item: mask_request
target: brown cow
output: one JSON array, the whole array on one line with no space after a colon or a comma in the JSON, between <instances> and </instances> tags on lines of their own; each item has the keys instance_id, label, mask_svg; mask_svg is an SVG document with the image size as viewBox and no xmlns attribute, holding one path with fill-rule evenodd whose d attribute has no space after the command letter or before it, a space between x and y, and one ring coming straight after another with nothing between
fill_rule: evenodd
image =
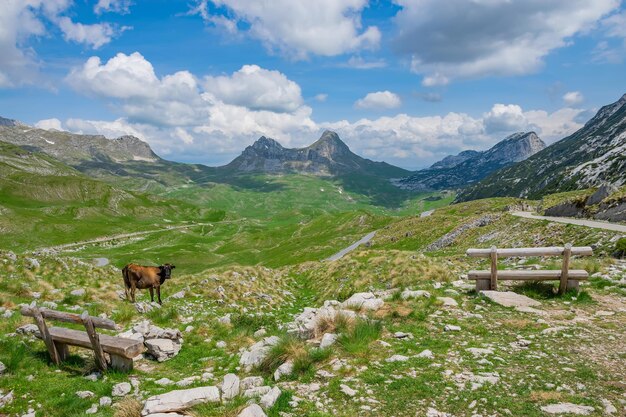
<instances>
[{"instance_id":1,"label":"brown cow","mask_svg":"<svg viewBox=\"0 0 626 417\"><path fill-rule=\"evenodd\" d=\"M168 263L157 267L147 266L143 266L131 263L125 266L122 271L125 286L126 300L130 299L134 304L135 300L135 293L136 289L150 289L151 301L154 302L154 289L156 289L159 304L162 304L161 300L160 287L167 279L171 278L171 270L176 267Z\"/></svg>"}]
</instances>

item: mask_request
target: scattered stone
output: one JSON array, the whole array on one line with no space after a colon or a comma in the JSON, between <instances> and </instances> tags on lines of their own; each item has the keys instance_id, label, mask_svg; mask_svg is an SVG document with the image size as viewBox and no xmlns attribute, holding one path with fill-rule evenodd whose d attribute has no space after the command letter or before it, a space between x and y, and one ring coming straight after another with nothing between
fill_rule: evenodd
<instances>
[{"instance_id":1,"label":"scattered stone","mask_svg":"<svg viewBox=\"0 0 626 417\"><path fill-rule=\"evenodd\" d=\"M4 363L0 362L0 376L1 376L5 373L6 369L6 365L5 367Z\"/></svg>"},{"instance_id":2,"label":"scattered stone","mask_svg":"<svg viewBox=\"0 0 626 417\"><path fill-rule=\"evenodd\" d=\"M218 322L224 325L231 325L231 315L230 313L218 318Z\"/></svg>"},{"instance_id":3,"label":"scattered stone","mask_svg":"<svg viewBox=\"0 0 626 417\"><path fill-rule=\"evenodd\" d=\"M374 311L379 309L383 306L384 302L382 299L376 297L373 293L369 292L362 293L356 293L341 304L345 308L350 308L359 309L370 310Z\"/></svg>"},{"instance_id":4,"label":"scattered stone","mask_svg":"<svg viewBox=\"0 0 626 417\"><path fill-rule=\"evenodd\" d=\"M394 355L384 360L389 363L398 362L405 362L409 360L410 359L406 356L402 355Z\"/></svg>"},{"instance_id":5,"label":"scattered stone","mask_svg":"<svg viewBox=\"0 0 626 417\"><path fill-rule=\"evenodd\" d=\"M131 391L132 387L130 383L126 382L122 382L114 385L112 391L112 396L115 397L122 397L128 395Z\"/></svg>"},{"instance_id":6,"label":"scattered stone","mask_svg":"<svg viewBox=\"0 0 626 417\"><path fill-rule=\"evenodd\" d=\"M98 405L97 404L93 404L90 408L85 411L86 414L93 414L97 413L98 409Z\"/></svg>"},{"instance_id":7,"label":"scattered stone","mask_svg":"<svg viewBox=\"0 0 626 417\"><path fill-rule=\"evenodd\" d=\"M38 260L34 258L25 258L26 267L30 269L36 269L40 268L40 264Z\"/></svg>"},{"instance_id":8,"label":"scattered stone","mask_svg":"<svg viewBox=\"0 0 626 417\"><path fill-rule=\"evenodd\" d=\"M83 399L90 398L94 397L95 394L93 392L89 391L78 391L75 393L79 398Z\"/></svg>"},{"instance_id":9,"label":"scattered stone","mask_svg":"<svg viewBox=\"0 0 626 417\"><path fill-rule=\"evenodd\" d=\"M99 399L99 405L102 407L107 407L112 405L112 400L111 398L107 396L104 396Z\"/></svg>"},{"instance_id":10,"label":"scattered stone","mask_svg":"<svg viewBox=\"0 0 626 417\"><path fill-rule=\"evenodd\" d=\"M274 379L275 381L279 381L283 376L288 376L292 374L293 370L293 362L289 360L278 367L274 373Z\"/></svg>"},{"instance_id":11,"label":"scattered stone","mask_svg":"<svg viewBox=\"0 0 626 417\"><path fill-rule=\"evenodd\" d=\"M344 384L341 384L340 387L340 391L350 397L354 397L357 393L355 390Z\"/></svg>"},{"instance_id":12,"label":"scattered stone","mask_svg":"<svg viewBox=\"0 0 626 417\"><path fill-rule=\"evenodd\" d=\"M182 290L169 296L168 298L176 299L180 299L184 298L186 293L184 292L186 291Z\"/></svg>"},{"instance_id":13,"label":"scattered stone","mask_svg":"<svg viewBox=\"0 0 626 417\"><path fill-rule=\"evenodd\" d=\"M606 415L612 415L616 413L617 413L617 409L609 400L602 398L601 401L604 406L605 407L604 412Z\"/></svg>"},{"instance_id":14,"label":"scattered stone","mask_svg":"<svg viewBox=\"0 0 626 417\"><path fill-rule=\"evenodd\" d=\"M260 365L267 355L272 346L276 345L281 340L276 336L271 336L265 338L251 346L250 348L242 353L239 364L244 367L246 371L250 371L254 367Z\"/></svg>"},{"instance_id":15,"label":"scattered stone","mask_svg":"<svg viewBox=\"0 0 626 417\"><path fill-rule=\"evenodd\" d=\"M393 337L398 339L402 339L407 338L412 339L413 337L413 335L412 334L399 331L394 333Z\"/></svg>"},{"instance_id":16,"label":"scattered stone","mask_svg":"<svg viewBox=\"0 0 626 417\"><path fill-rule=\"evenodd\" d=\"M264 337L267 333L266 329L262 328L254 332L253 336L256 338Z\"/></svg>"},{"instance_id":17,"label":"scattered stone","mask_svg":"<svg viewBox=\"0 0 626 417\"><path fill-rule=\"evenodd\" d=\"M238 376L234 374L230 373L225 375L221 386L222 392L222 398L226 401L234 398L239 395L240 389L240 380Z\"/></svg>"},{"instance_id":18,"label":"scattered stone","mask_svg":"<svg viewBox=\"0 0 626 417\"><path fill-rule=\"evenodd\" d=\"M271 387L267 386L260 386L256 387L253 387L245 390L243 393L244 398L248 398L259 397L264 395L268 393L271 389Z\"/></svg>"},{"instance_id":19,"label":"scattered stone","mask_svg":"<svg viewBox=\"0 0 626 417\"><path fill-rule=\"evenodd\" d=\"M456 300L450 297L437 297L437 301L438 300L443 303L443 306L446 307L458 307L458 304Z\"/></svg>"},{"instance_id":20,"label":"scattered stone","mask_svg":"<svg viewBox=\"0 0 626 417\"><path fill-rule=\"evenodd\" d=\"M227 343L224 341L219 341L216 343L216 347L219 348L221 348L222 349L227 347Z\"/></svg>"},{"instance_id":21,"label":"scattered stone","mask_svg":"<svg viewBox=\"0 0 626 417\"><path fill-rule=\"evenodd\" d=\"M267 417L265 413L262 408L258 405L256 404L252 404L244 409L239 413L238 417Z\"/></svg>"},{"instance_id":22,"label":"scattered stone","mask_svg":"<svg viewBox=\"0 0 626 417\"><path fill-rule=\"evenodd\" d=\"M322 337L321 341L320 342L320 348L324 349L325 348L332 346L336 341L338 337L338 335L333 333L325 333Z\"/></svg>"},{"instance_id":23,"label":"scattered stone","mask_svg":"<svg viewBox=\"0 0 626 417\"><path fill-rule=\"evenodd\" d=\"M191 407L198 404L209 402L220 402L220 392L218 388L213 386L201 387L184 390L177 390L162 394L153 396L147 399L142 410L142 416L146 416L155 413L163 413L180 411Z\"/></svg>"},{"instance_id":24,"label":"scattered stone","mask_svg":"<svg viewBox=\"0 0 626 417\"><path fill-rule=\"evenodd\" d=\"M545 315L546 313L544 311L536 309L532 307L522 306L518 306L514 308L516 309L514 310L521 312L534 314L541 315Z\"/></svg>"},{"instance_id":25,"label":"scattered stone","mask_svg":"<svg viewBox=\"0 0 626 417\"><path fill-rule=\"evenodd\" d=\"M493 291L480 291L481 294L488 298L495 303L507 307L536 307L541 305L541 303L526 296L510 291Z\"/></svg>"},{"instance_id":26,"label":"scattered stone","mask_svg":"<svg viewBox=\"0 0 626 417\"><path fill-rule=\"evenodd\" d=\"M167 386L173 384L175 382L168 378L161 378L161 379L154 381L154 383L160 386Z\"/></svg>"},{"instance_id":27,"label":"scattered stone","mask_svg":"<svg viewBox=\"0 0 626 417\"><path fill-rule=\"evenodd\" d=\"M594 408L590 406L586 406L569 403L559 403L557 404L551 404L546 406L542 406L541 409L543 411L550 414L569 414L584 415L588 415L594 411Z\"/></svg>"},{"instance_id":28,"label":"scattered stone","mask_svg":"<svg viewBox=\"0 0 626 417\"><path fill-rule=\"evenodd\" d=\"M102 375L98 372L92 372L92 373L84 377L86 380L94 382L98 380L101 376Z\"/></svg>"},{"instance_id":29,"label":"scattered stone","mask_svg":"<svg viewBox=\"0 0 626 417\"><path fill-rule=\"evenodd\" d=\"M474 357L480 357L494 354L494 352L492 349L484 348L468 348L465 350L471 353L472 353Z\"/></svg>"},{"instance_id":30,"label":"scattered stone","mask_svg":"<svg viewBox=\"0 0 626 417\"><path fill-rule=\"evenodd\" d=\"M259 376L252 376L244 378L243 378L240 383L240 389L245 390L256 387L259 387L263 385L263 378Z\"/></svg>"},{"instance_id":31,"label":"scattered stone","mask_svg":"<svg viewBox=\"0 0 626 417\"><path fill-rule=\"evenodd\" d=\"M70 291L70 295L78 297L81 297L85 295L86 294L86 290L84 289L78 289Z\"/></svg>"},{"instance_id":32,"label":"scattered stone","mask_svg":"<svg viewBox=\"0 0 626 417\"><path fill-rule=\"evenodd\" d=\"M445 324L444 331L450 332L453 331L460 331L461 329L462 328L456 325L447 324L446 326Z\"/></svg>"},{"instance_id":33,"label":"scattered stone","mask_svg":"<svg viewBox=\"0 0 626 417\"><path fill-rule=\"evenodd\" d=\"M267 409L268 408L272 407L276 402L281 394L281 390L277 387L275 387L271 389L271 390L261 397L260 402L261 406Z\"/></svg>"},{"instance_id":34,"label":"scattered stone","mask_svg":"<svg viewBox=\"0 0 626 417\"><path fill-rule=\"evenodd\" d=\"M418 298L423 297L428 298L431 296L430 292L422 290L416 290L414 291L406 289L401 293L401 298L405 300L408 299Z\"/></svg>"},{"instance_id":35,"label":"scattered stone","mask_svg":"<svg viewBox=\"0 0 626 417\"><path fill-rule=\"evenodd\" d=\"M27 324L19 327L16 330L17 333L20 334L33 336L39 334L39 330L36 324Z\"/></svg>"},{"instance_id":36,"label":"scattered stone","mask_svg":"<svg viewBox=\"0 0 626 417\"><path fill-rule=\"evenodd\" d=\"M138 313L143 314L153 311L154 309L158 309L162 307L158 303L152 302L136 302L134 306Z\"/></svg>"},{"instance_id":37,"label":"scattered stone","mask_svg":"<svg viewBox=\"0 0 626 417\"><path fill-rule=\"evenodd\" d=\"M418 358L434 359L434 355L431 350L426 349L417 355Z\"/></svg>"},{"instance_id":38,"label":"scattered stone","mask_svg":"<svg viewBox=\"0 0 626 417\"><path fill-rule=\"evenodd\" d=\"M4 407L6 405L10 404L13 400L14 396L12 391L6 394L3 394L1 390L0 393L0 408Z\"/></svg>"},{"instance_id":39,"label":"scattered stone","mask_svg":"<svg viewBox=\"0 0 626 417\"><path fill-rule=\"evenodd\" d=\"M144 342L147 350L149 354L153 356L158 362L162 362L167 360L177 355L181 348L181 344L175 343L175 341L170 339L162 339L151 339Z\"/></svg>"},{"instance_id":40,"label":"scattered stone","mask_svg":"<svg viewBox=\"0 0 626 417\"><path fill-rule=\"evenodd\" d=\"M191 376L178 381L176 384L179 387L186 387L193 384L196 380L197 381L201 379L199 376Z\"/></svg>"}]
</instances>

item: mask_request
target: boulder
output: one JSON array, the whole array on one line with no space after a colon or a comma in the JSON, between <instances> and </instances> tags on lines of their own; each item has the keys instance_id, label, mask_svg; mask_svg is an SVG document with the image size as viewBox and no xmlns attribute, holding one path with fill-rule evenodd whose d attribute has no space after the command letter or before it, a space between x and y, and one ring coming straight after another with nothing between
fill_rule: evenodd
<instances>
[{"instance_id":1,"label":"boulder","mask_svg":"<svg viewBox=\"0 0 626 417\"><path fill-rule=\"evenodd\" d=\"M559 403L557 404L552 404L540 407L542 411L549 414L566 414L585 415L589 415L594 411L594 407L588 406L579 405L571 403Z\"/></svg>"},{"instance_id":2,"label":"boulder","mask_svg":"<svg viewBox=\"0 0 626 417\"><path fill-rule=\"evenodd\" d=\"M274 380L276 381L280 380L283 376L288 376L292 374L293 370L293 366L294 366L292 361L287 361L278 367L274 373Z\"/></svg>"},{"instance_id":3,"label":"boulder","mask_svg":"<svg viewBox=\"0 0 626 417\"><path fill-rule=\"evenodd\" d=\"M422 297L428 298L431 296L430 292L422 290L416 290L414 291L406 289L401 293L401 298L405 300L410 299Z\"/></svg>"},{"instance_id":4,"label":"boulder","mask_svg":"<svg viewBox=\"0 0 626 417\"><path fill-rule=\"evenodd\" d=\"M159 362L165 361L177 355L181 348L181 345L170 339L163 339L159 338L157 339L150 339L145 341L145 345L148 352L151 355Z\"/></svg>"},{"instance_id":5,"label":"boulder","mask_svg":"<svg viewBox=\"0 0 626 417\"><path fill-rule=\"evenodd\" d=\"M618 190L618 188L614 186L610 185L603 185L597 189L591 196L589 196L585 203L586 206L589 206L597 204Z\"/></svg>"},{"instance_id":6,"label":"boulder","mask_svg":"<svg viewBox=\"0 0 626 417\"><path fill-rule=\"evenodd\" d=\"M16 329L17 334L29 335L33 336L39 333L39 330L36 324L27 324L21 326Z\"/></svg>"},{"instance_id":7,"label":"boulder","mask_svg":"<svg viewBox=\"0 0 626 417\"><path fill-rule=\"evenodd\" d=\"M112 400L111 398L107 396L104 396L99 399L99 405L102 407L108 407L112 405Z\"/></svg>"},{"instance_id":8,"label":"boulder","mask_svg":"<svg viewBox=\"0 0 626 417\"><path fill-rule=\"evenodd\" d=\"M222 396L223 400L229 400L234 398L239 395L240 389L240 380L238 376L234 374L230 373L224 376L223 382L221 387L222 391Z\"/></svg>"},{"instance_id":9,"label":"boulder","mask_svg":"<svg viewBox=\"0 0 626 417\"><path fill-rule=\"evenodd\" d=\"M251 346L250 348L242 353L239 364L244 367L248 373L252 368L261 364L267 355L272 346L276 345L281 340L276 336L271 336L265 338Z\"/></svg>"},{"instance_id":10,"label":"boulder","mask_svg":"<svg viewBox=\"0 0 626 417\"><path fill-rule=\"evenodd\" d=\"M95 394L93 392L89 391L78 391L75 393L79 398L83 399L90 398L94 397Z\"/></svg>"},{"instance_id":11,"label":"boulder","mask_svg":"<svg viewBox=\"0 0 626 417\"><path fill-rule=\"evenodd\" d=\"M267 386L257 386L259 387L254 387L247 389L243 392L243 397L246 398L259 397L264 395L268 393L271 389L271 387Z\"/></svg>"},{"instance_id":12,"label":"boulder","mask_svg":"<svg viewBox=\"0 0 626 417\"><path fill-rule=\"evenodd\" d=\"M141 414L145 416L156 413L163 413L180 411L191 407L198 404L210 402L220 402L220 392L218 388L214 386L208 386L181 390L177 390L162 394L153 396L147 399Z\"/></svg>"},{"instance_id":13,"label":"boulder","mask_svg":"<svg viewBox=\"0 0 626 417\"><path fill-rule=\"evenodd\" d=\"M238 417L268 417L260 406L256 404L252 404L241 411L238 415Z\"/></svg>"},{"instance_id":14,"label":"boulder","mask_svg":"<svg viewBox=\"0 0 626 417\"><path fill-rule=\"evenodd\" d=\"M379 309L383 306L384 302L382 299L376 297L373 293L369 292L362 293L356 293L341 304L345 308L349 308L375 311Z\"/></svg>"},{"instance_id":15,"label":"boulder","mask_svg":"<svg viewBox=\"0 0 626 417\"><path fill-rule=\"evenodd\" d=\"M276 402L281 394L281 390L277 387L273 387L270 391L263 395L260 400L260 404L266 409L272 407Z\"/></svg>"},{"instance_id":16,"label":"boulder","mask_svg":"<svg viewBox=\"0 0 626 417\"><path fill-rule=\"evenodd\" d=\"M507 307L533 307L540 306L541 303L526 296L510 291L480 291L481 294L488 298L495 303Z\"/></svg>"},{"instance_id":17,"label":"boulder","mask_svg":"<svg viewBox=\"0 0 626 417\"><path fill-rule=\"evenodd\" d=\"M122 397L127 395L131 392L132 388L130 383L126 382L122 382L124 383L119 383L114 385L112 391L112 396L117 397Z\"/></svg>"},{"instance_id":18,"label":"boulder","mask_svg":"<svg viewBox=\"0 0 626 417\"><path fill-rule=\"evenodd\" d=\"M252 376L241 379L240 388L241 390L245 390L256 387L259 387L263 385L263 378L259 376Z\"/></svg>"},{"instance_id":19,"label":"boulder","mask_svg":"<svg viewBox=\"0 0 626 417\"><path fill-rule=\"evenodd\" d=\"M332 346L336 341L338 337L338 335L333 333L325 333L322 337L321 341L320 342L320 348L324 349L325 348Z\"/></svg>"}]
</instances>

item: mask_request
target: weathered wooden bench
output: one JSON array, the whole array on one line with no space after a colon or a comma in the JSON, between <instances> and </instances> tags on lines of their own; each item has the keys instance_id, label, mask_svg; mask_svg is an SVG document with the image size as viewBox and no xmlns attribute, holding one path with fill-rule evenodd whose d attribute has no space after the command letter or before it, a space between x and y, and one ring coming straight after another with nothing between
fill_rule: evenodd
<instances>
[{"instance_id":1,"label":"weathered wooden bench","mask_svg":"<svg viewBox=\"0 0 626 417\"><path fill-rule=\"evenodd\" d=\"M573 247L570 243L562 247L513 248L497 249L495 246L489 249L467 249L467 256L491 259L491 270L473 270L468 272L468 279L476 281L476 290L497 290L497 280L514 280L539 281L556 280L560 281L558 293L562 294L568 289L578 289L579 281L588 279L589 275L586 270L569 270L570 256L588 256L593 255L592 247ZM499 257L548 257L550 256L562 256L563 258L561 270L498 270L497 263Z\"/></svg>"},{"instance_id":2,"label":"weathered wooden bench","mask_svg":"<svg viewBox=\"0 0 626 417\"><path fill-rule=\"evenodd\" d=\"M133 358L140 354L145 350L142 342L133 339L117 337L97 333L95 328L100 328L112 330L117 330L117 326L113 320L90 316L85 312L81 315L42 308L38 308L33 304L21 308L22 315L34 318L39 330L37 336L43 340L50 354L52 361L57 364L66 359L69 353L68 345L77 346L93 350L98 367L102 370L106 370L109 365L114 369L127 372L133 369ZM45 319L84 325L86 331L77 330L60 327L50 327L46 325ZM110 356L110 363L106 360L105 352Z\"/></svg>"}]
</instances>

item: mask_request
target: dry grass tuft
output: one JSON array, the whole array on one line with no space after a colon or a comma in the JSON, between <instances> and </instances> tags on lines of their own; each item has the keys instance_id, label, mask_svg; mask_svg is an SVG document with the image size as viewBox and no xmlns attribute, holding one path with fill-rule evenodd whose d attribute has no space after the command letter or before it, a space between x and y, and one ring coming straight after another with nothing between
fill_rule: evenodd
<instances>
[{"instance_id":1,"label":"dry grass tuft","mask_svg":"<svg viewBox=\"0 0 626 417\"><path fill-rule=\"evenodd\" d=\"M353 327L354 323L354 318L345 314L341 312L337 312L334 316L328 315L323 316L318 319L316 323L315 332L315 337L320 337L327 333L334 333L341 332Z\"/></svg>"},{"instance_id":2,"label":"dry grass tuft","mask_svg":"<svg viewBox=\"0 0 626 417\"><path fill-rule=\"evenodd\" d=\"M534 391L530 393L530 400L537 402L542 402L558 400L562 399L563 396L561 392L551 391Z\"/></svg>"},{"instance_id":3,"label":"dry grass tuft","mask_svg":"<svg viewBox=\"0 0 626 417\"><path fill-rule=\"evenodd\" d=\"M128 396L123 399L114 405L115 409L114 417L141 417L141 412L143 407L141 403L135 398Z\"/></svg>"}]
</instances>

